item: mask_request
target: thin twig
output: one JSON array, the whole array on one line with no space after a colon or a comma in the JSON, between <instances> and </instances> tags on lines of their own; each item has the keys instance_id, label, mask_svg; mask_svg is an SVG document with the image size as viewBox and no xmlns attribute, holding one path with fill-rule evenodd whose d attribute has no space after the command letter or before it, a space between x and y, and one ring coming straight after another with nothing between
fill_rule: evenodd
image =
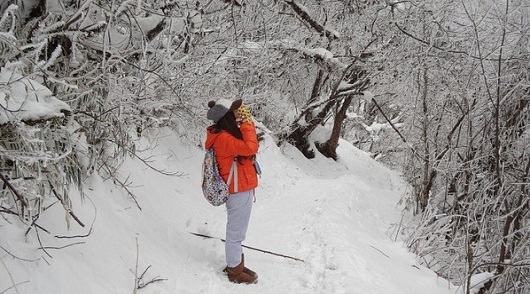
<instances>
[{"instance_id":1,"label":"thin twig","mask_svg":"<svg viewBox=\"0 0 530 294\"><path fill-rule=\"evenodd\" d=\"M150 264L142 273L139 278L140 281L144 276L151 266Z\"/></svg>"},{"instance_id":2,"label":"thin twig","mask_svg":"<svg viewBox=\"0 0 530 294\"><path fill-rule=\"evenodd\" d=\"M374 103L377 108L381 113L394 130L400 137L404 143L408 144L407 140L405 138L388 117L386 114L379 105L375 99L376 98L372 98L372 102ZM411 146L411 148L414 152L414 150Z\"/></svg>"},{"instance_id":3,"label":"thin twig","mask_svg":"<svg viewBox=\"0 0 530 294\"><path fill-rule=\"evenodd\" d=\"M390 258L390 256L389 256L383 252L379 249L371 245L369 246L371 247L379 252L383 255L387 257L388 258Z\"/></svg>"},{"instance_id":4,"label":"thin twig","mask_svg":"<svg viewBox=\"0 0 530 294\"><path fill-rule=\"evenodd\" d=\"M7 178L5 178L0 172L0 178L13 193L22 204L23 207L28 207L28 203L27 202L10 183Z\"/></svg>"},{"instance_id":5,"label":"thin twig","mask_svg":"<svg viewBox=\"0 0 530 294\"><path fill-rule=\"evenodd\" d=\"M12 286L4 290L5 291L0 292L0 294L3 293L7 292L8 290L14 288L16 293L19 293L17 286L21 284L21 283L15 283L15 282L13 278L11 273L1 258L0 261L8 273L10 279L12 284ZM24 283L29 282L27 281L23 282L21 282Z\"/></svg>"},{"instance_id":6,"label":"thin twig","mask_svg":"<svg viewBox=\"0 0 530 294\"><path fill-rule=\"evenodd\" d=\"M152 283L157 282L165 281L168 279L159 278L155 278L151 280L146 283L142 283L142 284L138 286L138 290L139 289L145 288L148 285Z\"/></svg>"},{"instance_id":7,"label":"thin twig","mask_svg":"<svg viewBox=\"0 0 530 294\"><path fill-rule=\"evenodd\" d=\"M181 177L185 175L184 173L180 172L166 172L168 171L158 169L151 165L149 163L147 160L142 158L130 149L127 149L131 155L138 159L148 167L153 170L163 175L170 176L174 176Z\"/></svg>"},{"instance_id":8,"label":"thin twig","mask_svg":"<svg viewBox=\"0 0 530 294\"><path fill-rule=\"evenodd\" d=\"M397 241L398 236L401 229L401 227L403 223L404 214L402 214L401 217L398 227L396 231L396 235L394 241Z\"/></svg>"},{"instance_id":9,"label":"thin twig","mask_svg":"<svg viewBox=\"0 0 530 294\"><path fill-rule=\"evenodd\" d=\"M126 191L136 204L136 205L140 211L142 210L141 206L140 206L138 201L137 200L135 195L128 189L127 185L127 181L129 178L128 176L123 182L116 177L113 178L113 179L120 184L121 187Z\"/></svg>"},{"instance_id":10,"label":"thin twig","mask_svg":"<svg viewBox=\"0 0 530 294\"><path fill-rule=\"evenodd\" d=\"M331 31L321 24L319 23L310 16L305 9L293 0L289 0L291 1L285 1L286 4L290 5L295 13L304 21L309 25L316 31L322 35L325 35L327 39L331 42L333 40L338 38L338 37L335 33Z\"/></svg>"},{"instance_id":11,"label":"thin twig","mask_svg":"<svg viewBox=\"0 0 530 294\"><path fill-rule=\"evenodd\" d=\"M17 256L16 256L4 248L5 247L0 246L0 249L4 250L7 254L16 259L28 262L35 262L39 260L40 259L32 260L21 258Z\"/></svg>"},{"instance_id":12,"label":"thin twig","mask_svg":"<svg viewBox=\"0 0 530 294\"><path fill-rule=\"evenodd\" d=\"M4 291L0 292L0 294L8 293L6 292L9 291L9 290L15 288L16 290L16 286L23 285L21 284L29 283L29 281L22 281L24 282L20 282L13 285L5 289ZM18 294L18 291L17 292Z\"/></svg>"},{"instance_id":13,"label":"thin twig","mask_svg":"<svg viewBox=\"0 0 530 294\"><path fill-rule=\"evenodd\" d=\"M40 249L42 249L44 253L50 257L50 258L54 258L46 251L46 249L43 245L41 241L39 233L37 228L36 227L35 231L37 238L38 241L41 246Z\"/></svg>"},{"instance_id":14,"label":"thin twig","mask_svg":"<svg viewBox=\"0 0 530 294\"><path fill-rule=\"evenodd\" d=\"M62 239L68 239L79 238L83 238L87 237L91 234L93 227L91 227L88 232L87 234L83 235L64 236L55 236L55 238Z\"/></svg>"},{"instance_id":15,"label":"thin twig","mask_svg":"<svg viewBox=\"0 0 530 294\"><path fill-rule=\"evenodd\" d=\"M85 226L77 216L72 212L70 208L69 209L63 199L60 198L53 185L49 179L48 182L52 191L52 192L56 198L60 201L63 206L63 207L73 218L81 227L85 227Z\"/></svg>"},{"instance_id":16,"label":"thin twig","mask_svg":"<svg viewBox=\"0 0 530 294\"><path fill-rule=\"evenodd\" d=\"M304 260L294 257L277 253L261 249L244 245L240 245L243 247L251 250L258 251L264 253L282 257L298 261L302 262L306 262ZM188 232L191 234L200 237L202 237L210 239L214 239L222 241L222 242L226 242L226 240L219 238L206 235L192 232Z\"/></svg>"},{"instance_id":17,"label":"thin twig","mask_svg":"<svg viewBox=\"0 0 530 294\"><path fill-rule=\"evenodd\" d=\"M140 277L139 276L139 281L137 287L137 289L141 289L146 287L148 285L155 282L159 282L167 280L162 278L156 277L145 283L143 283L141 282L144 276L151 267L151 265L149 265L144 271Z\"/></svg>"},{"instance_id":18,"label":"thin twig","mask_svg":"<svg viewBox=\"0 0 530 294\"><path fill-rule=\"evenodd\" d=\"M451 50L439 47L427 41L415 36L411 33L410 33L401 27L396 23L395 24L395 25L398 29L400 31L406 35L419 42L430 46L438 50L454 54L461 54L466 55L472 58L478 59L478 57L470 55L468 52L459 50Z\"/></svg>"},{"instance_id":19,"label":"thin twig","mask_svg":"<svg viewBox=\"0 0 530 294\"><path fill-rule=\"evenodd\" d=\"M62 246L54 247L56 246L45 246L39 248L41 249L63 249L71 246L83 244L87 243L85 242L75 242L77 243L73 243Z\"/></svg>"},{"instance_id":20,"label":"thin twig","mask_svg":"<svg viewBox=\"0 0 530 294\"><path fill-rule=\"evenodd\" d=\"M11 210L2 206L0 206L0 213L5 213L14 215L19 216L19 214L18 213Z\"/></svg>"},{"instance_id":21,"label":"thin twig","mask_svg":"<svg viewBox=\"0 0 530 294\"><path fill-rule=\"evenodd\" d=\"M133 294L136 294L138 289L139 280L138 273L139 252L138 238L135 238L136 242L136 253L135 270L135 274L134 287Z\"/></svg>"},{"instance_id":22,"label":"thin twig","mask_svg":"<svg viewBox=\"0 0 530 294\"><path fill-rule=\"evenodd\" d=\"M51 233L48 230L37 224L36 225L36 221L39 219L37 218L36 217L26 231L25 234L26 236L30 231L32 227L34 227L39 228L49 234Z\"/></svg>"},{"instance_id":23,"label":"thin twig","mask_svg":"<svg viewBox=\"0 0 530 294\"><path fill-rule=\"evenodd\" d=\"M60 236L56 235L55 238L62 239L63 239L84 238L89 236L91 233L93 229L97 214L97 209L94 203L89 196L83 193L84 197L89 200L93 207L95 212L94 217L90 226L90 228L87 234L85 235L64 236Z\"/></svg>"}]
</instances>

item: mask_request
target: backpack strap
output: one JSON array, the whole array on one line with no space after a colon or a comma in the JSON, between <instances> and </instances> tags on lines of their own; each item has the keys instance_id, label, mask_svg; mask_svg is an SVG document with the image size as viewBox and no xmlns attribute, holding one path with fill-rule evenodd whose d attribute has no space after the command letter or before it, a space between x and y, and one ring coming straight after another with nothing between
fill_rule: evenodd
<instances>
[{"instance_id":1,"label":"backpack strap","mask_svg":"<svg viewBox=\"0 0 530 294\"><path fill-rule=\"evenodd\" d=\"M230 186L230 183L232 179L233 176L234 178L234 193L238 193L238 178L237 161L237 157L234 157L231 168L229 174L228 180L227 181L227 185Z\"/></svg>"}]
</instances>

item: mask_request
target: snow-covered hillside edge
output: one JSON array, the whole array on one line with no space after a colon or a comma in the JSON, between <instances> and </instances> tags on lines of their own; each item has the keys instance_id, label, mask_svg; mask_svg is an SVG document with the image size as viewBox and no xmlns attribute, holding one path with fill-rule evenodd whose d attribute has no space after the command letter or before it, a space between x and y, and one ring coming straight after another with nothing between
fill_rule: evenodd
<instances>
[{"instance_id":1,"label":"snow-covered hillside edge","mask_svg":"<svg viewBox=\"0 0 530 294\"><path fill-rule=\"evenodd\" d=\"M224 266L224 243L214 239L205 239L189 234L193 232L224 238L226 215L224 207L213 207L205 201L200 190L201 166L204 152L198 147L184 145L175 134L166 129L148 139L138 140L139 155L156 169L181 173L179 177L162 175L138 159L128 159L120 169L120 177L133 184L127 187L136 197L141 211L124 189L117 188L115 184L94 175L87 183L86 196L72 195L74 212L86 226L82 228L72 220L68 231L61 205L53 205L38 221L38 225L50 232L39 231L39 241L33 232L25 237L22 225L18 228L6 222L19 223L15 218L0 218L0 293L34 294L85 293L103 294L130 293L354 293L372 294L457 293L447 282L420 265L399 240L394 241L401 217L401 209L397 204L407 187L400 177L343 140L338 150L339 162L319 157L308 161L293 147L278 148L269 136L261 144L259 159L263 172L256 194L246 245L302 259L303 262L245 249L247 266L259 273L259 283L255 285L232 285L220 271ZM137 285L146 287L135 290Z\"/></svg>"}]
</instances>

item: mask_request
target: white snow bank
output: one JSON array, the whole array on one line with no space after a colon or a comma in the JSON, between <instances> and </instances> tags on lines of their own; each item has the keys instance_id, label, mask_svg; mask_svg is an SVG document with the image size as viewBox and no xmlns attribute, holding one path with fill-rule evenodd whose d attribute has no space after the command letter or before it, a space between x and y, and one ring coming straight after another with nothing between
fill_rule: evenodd
<instances>
[{"instance_id":1,"label":"white snow bank","mask_svg":"<svg viewBox=\"0 0 530 294\"><path fill-rule=\"evenodd\" d=\"M139 284L162 278L136 293L285 293L442 294L456 293L446 281L419 265L402 244L392 240L400 214L396 204L403 192L404 184L400 177L344 141L340 142L338 163L319 156L313 160L307 160L293 147L278 148L269 136L261 144L259 158L263 172L252 214L246 245L299 258L302 262L245 249L246 265L259 274L259 283L255 285L236 285L228 282L221 270L224 266L224 245L220 240L200 238L189 233L194 232L224 238L226 216L225 207L211 207L201 195L200 180L203 151L196 147L183 145L176 134L166 130L153 139L143 139L138 142L141 157L149 159L150 168L137 159L126 160L119 173L122 179L128 178L128 189L133 192L142 210L138 209L127 193L110 182L95 176L89 180L86 196L72 195L75 213L86 225L85 229L73 223L70 232L65 227L61 205L52 205L36 223L51 232L39 231L40 240L48 255L41 249L33 228L25 238L24 231L6 223L10 221L16 224L16 219L10 216L0 219L0 292L26 294L89 293L100 294L133 293L136 278L148 269ZM156 172L152 168L183 173L182 177L167 177ZM79 236L67 239L54 236Z\"/></svg>"},{"instance_id":2,"label":"white snow bank","mask_svg":"<svg viewBox=\"0 0 530 294\"><path fill-rule=\"evenodd\" d=\"M21 121L32 121L45 120L54 117L60 117L64 116L63 111L70 111L70 107L64 102L54 97L49 89L37 82L5 68L0 68L0 125L8 122Z\"/></svg>"}]
</instances>

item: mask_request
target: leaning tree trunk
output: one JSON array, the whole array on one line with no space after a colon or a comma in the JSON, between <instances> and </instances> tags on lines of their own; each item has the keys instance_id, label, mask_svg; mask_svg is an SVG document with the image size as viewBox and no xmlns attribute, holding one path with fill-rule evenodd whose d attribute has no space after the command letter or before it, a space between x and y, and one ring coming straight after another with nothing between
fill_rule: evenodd
<instances>
[{"instance_id":1,"label":"leaning tree trunk","mask_svg":"<svg viewBox=\"0 0 530 294\"><path fill-rule=\"evenodd\" d=\"M362 68L357 66L353 62L342 73L333 86L330 96L322 102L318 103L318 97L322 91L322 89L329 77L323 77L323 73L319 70L313 87L311 100L309 99L303 111L293 123L290 128L290 132L282 136L282 141L284 140L292 144L302 152L306 158L314 158L315 154L311 147L309 139L310 134L315 130L318 125L323 123L330 113L331 109L343 100L342 106L335 118L332 134L329 140L322 144L317 144L317 149L324 155L336 159L336 150L340 136L340 130L345 119L347 110L350 105L354 95L362 93L367 87L370 81L367 77L366 71ZM320 107L320 111L314 116L313 111Z\"/></svg>"},{"instance_id":2,"label":"leaning tree trunk","mask_svg":"<svg viewBox=\"0 0 530 294\"><path fill-rule=\"evenodd\" d=\"M320 97L322 88L329 76L330 75L325 75L322 69L319 68L313 85L310 99L307 101L303 111L290 127L290 133L281 135L282 141L286 141L290 143L302 152L306 158L314 158L314 152L311 147L308 137L320 123L324 121L331 108L335 105L335 101L328 101L319 113L315 117L313 113L314 110L322 105L322 103L317 103L319 97Z\"/></svg>"},{"instance_id":3,"label":"leaning tree trunk","mask_svg":"<svg viewBox=\"0 0 530 294\"><path fill-rule=\"evenodd\" d=\"M346 117L346 113L353 99L354 95L348 95L342 104L340 110L336 113L334 123L330 137L325 143L320 144L316 144L317 149L325 156L332 159L337 160L337 155L336 150L338 146L338 141L339 141L343 123Z\"/></svg>"},{"instance_id":4,"label":"leaning tree trunk","mask_svg":"<svg viewBox=\"0 0 530 294\"><path fill-rule=\"evenodd\" d=\"M315 157L314 151L311 148L309 139L309 135L314 131L319 124L323 123L328 114L337 101L333 98L329 98L328 100L324 102L324 105L317 115L311 118L311 120L307 121L303 124L298 120L290 126L292 131L288 134L284 136L284 140L292 144L303 153L305 157L310 159ZM314 105L312 106L310 105L303 111L301 117L307 117L309 113L313 111L317 107Z\"/></svg>"},{"instance_id":5,"label":"leaning tree trunk","mask_svg":"<svg viewBox=\"0 0 530 294\"><path fill-rule=\"evenodd\" d=\"M365 70L361 67L355 67L349 66L350 70L344 72L348 73L347 80L349 86L340 89L336 89L335 94L337 97L335 100L339 100L338 97L342 96L346 95L346 96L339 110L335 115L334 123L330 137L326 142L316 144L317 149L325 156L329 158L337 159L337 155L336 151L340 137L344 121L347 116L347 111L355 95L359 95L368 88L370 81ZM347 94L343 93L347 92Z\"/></svg>"}]
</instances>

